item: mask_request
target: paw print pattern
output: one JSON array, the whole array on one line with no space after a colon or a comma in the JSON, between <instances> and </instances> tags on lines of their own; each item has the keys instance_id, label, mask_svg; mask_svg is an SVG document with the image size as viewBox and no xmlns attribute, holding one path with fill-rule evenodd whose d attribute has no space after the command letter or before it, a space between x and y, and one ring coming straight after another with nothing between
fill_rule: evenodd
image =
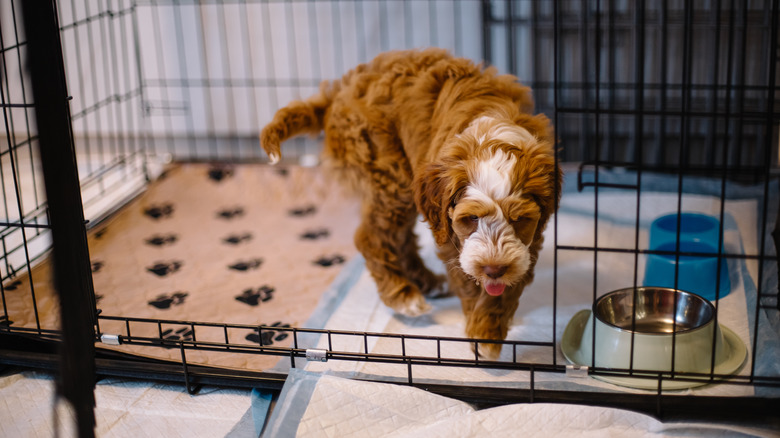
<instances>
[{"instance_id":1,"label":"paw print pattern","mask_svg":"<svg viewBox=\"0 0 780 438\"><path fill-rule=\"evenodd\" d=\"M314 261L314 263L319 265L323 267L329 267L334 265L341 264L345 262L345 258L340 255L333 255L328 257L324 256Z\"/></svg>"},{"instance_id":2,"label":"paw print pattern","mask_svg":"<svg viewBox=\"0 0 780 438\"><path fill-rule=\"evenodd\" d=\"M314 215L317 210L315 205L309 205L304 207L296 208L289 210L289 215L296 217L304 217Z\"/></svg>"},{"instance_id":3,"label":"paw print pattern","mask_svg":"<svg viewBox=\"0 0 780 438\"><path fill-rule=\"evenodd\" d=\"M158 234L146 239L145 242L149 245L160 247L174 244L178 239L178 235L170 233L172 234Z\"/></svg>"},{"instance_id":4,"label":"paw print pattern","mask_svg":"<svg viewBox=\"0 0 780 438\"><path fill-rule=\"evenodd\" d=\"M157 205L152 205L144 209L144 214L148 217L155 220L163 219L171 217L174 211L174 206L170 203L163 204Z\"/></svg>"},{"instance_id":5,"label":"paw print pattern","mask_svg":"<svg viewBox=\"0 0 780 438\"><path fill-rule=\"evenodd\" d=\"M148 304L158 309L169 309L172 305L176 306L180 305L184 303L185 299L189 294L186 292L175 292L171 294L162 294L158 296L155 300L147 302Z\"/></svg>"},{"instance_id":6,"label":"paw print pattern","mask_svg":"<svg viewBox=\"0 0 780 438\"><path fill-rule=\"evenodd\" d=\"M14 281L8 284L4 285L3 289L6 291L13 291L18 289L18 288L22 283L21 281L17 280Z\"/></svg>"},{"instance_id":7,"label":"paw print pattern","mask_svg":"<svg viewBox=\"0 0 780 438\"><path fill-rule=\"evenodd\" d=\"M253 238L251 233L243 233L241 234L234 234L227 237L222 240L225 244L236 245L249 241Z\"/></svg>"},{"instance_id":8,"label":"paw print pattern","mask_svg":"<svg viewBox=\"0 0 780 438\"><path fill-rule=\"evenodd\" d=\"M279 331L264 327L263 329L257 328L251 333L244 338L251 342L257 343L261 346L270 346L287 338L290 334L285 331ZM283 324L279 321L278 321L267 327L290 328L290 324Z\"/></svg>"},{"instance_id":9,"label":"paw print pattern","mask_svg":"<svg viewBox=\"0 0 780 438\"><path fill-rule=\"evenodd\" d=\"M231 208L226 208L217 212L217 217L223 219L227 220L231 220L235 219L244 215L246 213L242 207L233 207Z\"/></svg>"},{"instance_id":10,"label":"paw print pattern","mask_svg":"<svg viewBox=\"0 0 780 438\"><path fill-rule=\"evenodd\" d=\"M241 271L245 271L254 270L260 267L263 262L263 260L259 258L255 259L237 262L234 264L229 266L229 268L234 270Z\"/></svg>"},{"instance_id":11,"label":"paw print pattern","mask_svg":"<svg viewBox=\"0 0 780 438\"><path fill-rule=\"evenodd\" d=\"M234 173L233 168L229 166L215 166L208 170L208 177L212 180L216 182L220 182L224 179L232 177Z\"/></svg>"},{"instance_id":12,"label":"paw print pattern","mask_svg":"<svg viewBox=\"0 0 780 438\"><path fill-rule=\"evenodd\" d=\"M301 239L308 240L316 240L326 238L329 236L329 231L326 229L318 229L316 230L311 230L306 232L300 236Z\"/></svg>"},{"instance_id":13,"label":"paw print pattern","mask_svg":"<svg viewBox=\"0 0 780 438\"><path fill-rule=\"evenodd\" d=\"M175 261L166 261L156 262L153 265L146 268L148 271L158 276L163 277L167 276L178 271L182 267L182 262L173 260Z\"/></svg>"},{"instance_id":14,"label":"paw print pattern","mask_svg":"<svg viewBox=\"0 0 780 438\"><path fill-rule=\"evenodd\" d=\"M252 288L246 290L240 295L235 297L236 300L242 302L251 306L258 306L260 302L266 302L272 300L275 289L269 286L265 285L261 287L256 289Z\"/></svg>"},{"instance_id":15,"label":"paw print pattern","mask_svg":"<svg viewBox=\"0 0 780 438\"><path fill-rule=\"evenodd\" d=\"M167 329L162 332L162 339L168 341L194 341L194 333L191 327L183 327L176 330L172 329ZM166 348L175 348L175 346L169 345L162 345Z\"/></svg>"}]
</instances>

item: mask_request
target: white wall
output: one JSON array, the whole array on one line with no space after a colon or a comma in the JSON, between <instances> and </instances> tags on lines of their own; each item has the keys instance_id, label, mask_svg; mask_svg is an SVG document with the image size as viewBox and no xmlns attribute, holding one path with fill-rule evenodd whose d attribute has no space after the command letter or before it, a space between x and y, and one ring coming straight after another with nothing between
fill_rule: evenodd
<instances>
[{"instance_id":1,"label":"white wall","mask_svg":"<svg viewBox=\"0 0 780 438\"><path fill-rule=\"evenodd\" d=\"M203 2L185 1L140 2L134 11L129 0L106 1L60 2L60 15L70 90L73 95L74 129L77 134L100 134L141 130L156 135L255 135L276 109L293 99L307 96L315 92L320 80L337 78L349 69L385 50L437 46L447 48L457 54L481 61L481 5L478 0L286 1L251 1ZM120 98L124 105L110 105L115 98ZM101 17L87 23L86 17Z\"/></svg>"}]
</instances>

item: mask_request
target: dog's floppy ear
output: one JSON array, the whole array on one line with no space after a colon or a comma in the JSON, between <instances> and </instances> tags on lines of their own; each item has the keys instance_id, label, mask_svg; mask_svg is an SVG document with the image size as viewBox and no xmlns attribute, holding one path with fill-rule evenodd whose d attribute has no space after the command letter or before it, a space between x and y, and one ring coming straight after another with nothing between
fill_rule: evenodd
<instances>
[{"instance_id":1,"label":"dog's floppy ear","mask_svg":"<svg viewBox=\"0 0 780 438\"><path fill-rule=\"evenodd\" d=\"M552 141L552 134L539 139L534 148L526 151L523 169L525 175L523 188L524 192L533 195L539 206L541 214L534 241L540 240L548 220L555 211L560 201L563 182L563 173L560 167L556 162L554 145Z\"/></svg>"},{"instance_id":2,"label":"dog's floppy ear","mask_svg":"<svg viewBox=\"0 0 780 438\"><path fill-rule=\"evenodd\" d=\"M415 201L419 210L429 224L437 245L442 246L451 241L452 235L452 228L450 223L449 210L459 192L458 175L458 170L443 163L433 163L427 165L415 178Z\"/></svg>"}]
</instances>

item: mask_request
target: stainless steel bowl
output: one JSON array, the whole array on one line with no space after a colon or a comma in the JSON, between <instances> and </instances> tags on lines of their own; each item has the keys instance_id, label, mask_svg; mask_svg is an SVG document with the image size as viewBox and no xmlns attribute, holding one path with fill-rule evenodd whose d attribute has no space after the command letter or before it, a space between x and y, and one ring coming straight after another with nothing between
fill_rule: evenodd
<instances>
[{"instance_id":1,"label":"stainless steel bowl","mask_svg":"<svg viewBox=\"0 0 780 438\"><path fill-rule=\"evenodd\" d=\"M593 306L593 312L600 321L608 325L624 331L646 334L657 334L684 333L699 329L703 327L713 320L715 312L714 306L707 300L695 294L683 291L665 288L653 287L641 287L616 290L597 299Z\"/></svg>"},{"instance_id":2,"label":"stainless steel bowl","mask_svg":"<svg viewBox=\"0 0 780 438\"><path fill-rule=\"evenodd\" d=\"M747 353L746 345L733 331L716 323L714 305L694 293L659 287L641 287L616 290L598 298L590 310L583 310L574 315L564 331L561 346L564 356L571 362L579 365L609 368L613 374L593 375L598 379L624 386L655 390L659 384L655 379L635 378L640 375L655 377L656 373L668 371L726 375L737 372L743 366ZM662 389L682 389L712 383L707 376L698 379L689 377L681 380L663 380Z\"/></svg>"},{"instance_id":3,"label":"stainless steel bowl","mask_svg":"<svg viewBox=\"0 0 780 438\"><path fill-rule=\"evenodd\" d=\"M593 363L597 366L608 368L659 371L703 372L709 369L714 353L717 362L724 356L723 338L720 328L714 321L715 310L712 304L695 294L678 290L656 287L639 287L616 290L597 299L592 308L595 318L589 317L579 344L579 351L586 364Z\"/></svg>"}]
</instances>

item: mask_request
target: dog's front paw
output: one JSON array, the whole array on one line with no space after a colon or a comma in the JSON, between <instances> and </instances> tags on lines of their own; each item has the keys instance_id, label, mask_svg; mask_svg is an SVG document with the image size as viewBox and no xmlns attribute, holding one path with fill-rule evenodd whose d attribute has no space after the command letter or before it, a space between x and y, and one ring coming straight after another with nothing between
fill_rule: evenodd
<instances>
[{"instance_id":1,"label":"dog's front paw","mask_svg":"<svg viewBox=\"0 0 780 438\"><path fill-rule=\"evenodd\" d=\"M500 316L488 311L483 307L477 306L467 317L467 323L465 332L468 337L476 341L483 341L471 343L472 351L479 355L480 358L488 360L497 360L499 357L507 335L508 325Z\"/></svg>"},{"instance_id":2,"label":"dog's front paw","mask_svg":"<svg viewBox=\"0 0 780 438\"><path fill-rule=\"evenodd\" d=\"M471 346L472 351L480 357L480 359L491 360L498 360L502 349L503 345L499 343L472 343Z\"/></svg>"}]
</instances>

